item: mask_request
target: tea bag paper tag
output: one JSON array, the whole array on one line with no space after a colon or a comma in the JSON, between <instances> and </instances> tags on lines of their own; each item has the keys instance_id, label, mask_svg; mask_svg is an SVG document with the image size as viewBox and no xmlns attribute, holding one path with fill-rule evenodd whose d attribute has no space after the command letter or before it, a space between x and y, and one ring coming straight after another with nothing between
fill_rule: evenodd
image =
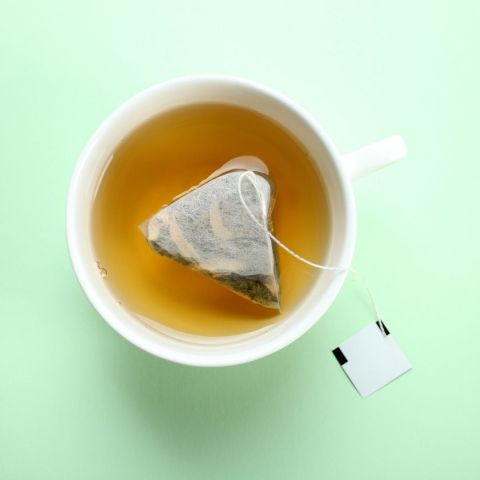
<instances>
[{"instance_id":1,"label":"tea bag paper tag","mask_svg":"<svg viewBox=\"0 0 480 480\"><path fill-rule=\"evenodd\" d=\"M387 328L383 324L386 335L383 334L378 321L369 325L352 336L332 350L332 352L362 397L365 398L381 388L412 368L408 360Z\"/></svg>"}]
</instances>

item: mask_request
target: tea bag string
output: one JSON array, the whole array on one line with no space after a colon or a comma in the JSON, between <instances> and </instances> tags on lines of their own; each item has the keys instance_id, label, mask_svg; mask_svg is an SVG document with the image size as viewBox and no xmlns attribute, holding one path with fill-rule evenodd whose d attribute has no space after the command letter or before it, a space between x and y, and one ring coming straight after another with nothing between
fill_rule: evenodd
<instances>
[{"instance_id":1,"label":"tea bag string","mask_svg":"<svg viewBox=\"0 0 480 480\"><path fill-rule=\"evenodd\" d=\"M378 323L383 335L387 336L379 313L378 308L365 276L350 267L332 267L316 264L300 256L288 248L271 233L266 226L261 223L255 216L245 202L241 189L243 181L245 177L248 179L255 189L257 194L262 200L261 204L264 204L263 199L263 195L258 187L255 173L251 171L245 171L240 175L237 187L240 200L243 206L256 225L262 229L269 237L273 241L292 256L305 263L315 268L324 270L335 271L351 271L354 275L353 280L355 281L360 277L362 278L373 305Z\"/></svg>"}]
</instances>

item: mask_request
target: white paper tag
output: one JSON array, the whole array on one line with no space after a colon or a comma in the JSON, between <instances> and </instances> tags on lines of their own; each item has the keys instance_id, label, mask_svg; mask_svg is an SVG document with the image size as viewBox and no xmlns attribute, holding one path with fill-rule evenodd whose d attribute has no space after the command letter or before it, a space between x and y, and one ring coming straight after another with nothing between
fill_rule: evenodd
<instances>
[{"instance_id":1,"label":"white paper tag","mask_svg":"<svg viewBox=\"0 0 480 480\"><path fill-rule=\"evenodd\" d=\"M374 322L352 336L332 350L332 352L362 397L365 398L412 368L409 362L391 334L383 324L387 336L383 335L378 322Z\"/></svg>"}]
</instances>

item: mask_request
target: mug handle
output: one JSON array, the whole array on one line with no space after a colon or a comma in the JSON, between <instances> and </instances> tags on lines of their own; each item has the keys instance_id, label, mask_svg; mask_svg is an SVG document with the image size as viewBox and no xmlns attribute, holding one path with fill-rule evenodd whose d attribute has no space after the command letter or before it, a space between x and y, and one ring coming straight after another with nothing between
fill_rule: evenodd
<instances>
[{"instance_id":1,"label":"mug handle","mask_svg":"<svg viewBox=\"0 0 480 480\"><path fill-rule=\"evenodd\" d=\"M345 155L342 158L346 169L351 180L355 180L383 167L391 164L406 157L407 153L406 145L401 136L396 135L377 142Z\"/></svg>"}]
</instances>

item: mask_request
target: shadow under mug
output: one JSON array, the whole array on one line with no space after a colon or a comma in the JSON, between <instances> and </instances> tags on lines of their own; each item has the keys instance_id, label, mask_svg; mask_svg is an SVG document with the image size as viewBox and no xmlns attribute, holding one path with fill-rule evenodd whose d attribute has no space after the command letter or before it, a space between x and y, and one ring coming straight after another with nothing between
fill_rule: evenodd
<instances>
[{"instance_id":1,"label":"shadow under mug","mask_svg":"<svg viewBox=\"0 0 480 480\"><path fill-rule=\"evenodd\" d=\"M136 95L117 109L100 125L83 150L73 173L68 194L66 217L67 243L72 264L79 282L91 303L108 324L131 343L156 356L179 363L195 366L225 366L245 363L268 355L286 346L301 336L321 318L336 297L347 275L347 271L322 271L306 296L293 312L283 315L279 322L254 332L230 337L203 337L181 333L146 319L142 319L123 308L109 290L98 271L92 245L91 222L92 206L96 189L112 154L118 144L141 124L167 110L192 103L215 102L235 105L254 110L273 119L289 131L307 150L324 178L332 221L330 241L324 265L349 267L353 256L356 228L356 208L350 181L407 156L405 144L399 136L394 136L349 154L342 156L320 125L302 108L287 97L265 86L237 77L218 75L197 75L172 80L152 87Z\"/></svg>"}]
</instances>

